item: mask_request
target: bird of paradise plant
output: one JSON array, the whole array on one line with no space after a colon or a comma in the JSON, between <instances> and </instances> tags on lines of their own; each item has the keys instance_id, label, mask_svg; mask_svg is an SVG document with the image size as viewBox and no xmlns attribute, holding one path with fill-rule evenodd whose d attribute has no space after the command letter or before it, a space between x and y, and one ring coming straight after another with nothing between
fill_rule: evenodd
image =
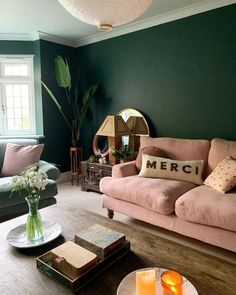
<instances>
[{"instance_id":1,"label":"bird of paradise plant","mask_svg":"<svg viewBox=\"0 0 236 295\"><path fill-rule=\"evenodd\" d=\"M64 60L59 54L55 59L54 63L55 67L55 74L57 83L59 87L64 88L68 104L69 104L70 114L68 115L64 112L61 105L60 105L58 100L53 93L49 87L41 80L42 84L60 112L64 119L66 123L69 127L72 133L72 141L79 141L80 131L83 123L89 106L90 100L95 94L98 88L98 84L93 85L86 90L81 97L78 89L78 84L74 91L72 91L72 86L70 70L67 60ZM82 101L78 100L82 97Z\"/></svg>"}]
</instances>

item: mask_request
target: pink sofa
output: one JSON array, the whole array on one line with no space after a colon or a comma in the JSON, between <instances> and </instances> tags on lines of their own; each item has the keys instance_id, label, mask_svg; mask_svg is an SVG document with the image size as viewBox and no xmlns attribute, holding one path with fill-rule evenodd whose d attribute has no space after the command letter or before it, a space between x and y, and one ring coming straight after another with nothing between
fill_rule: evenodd
<instances>
[{"instance_id":1,"label":"pink sofa","mask_svg":"<svg viewBox=\"0 0 236 295\"><path fill-rule=\"evenodd\" d=\"M116 211L132 217L169 230L236 252L236 191L232 191L228 193L224 194L215 190L209 186L203 185L198 186L188 182L166 179L143 178L138 176L138 172L134 162L127 162L129 163L114 165L112 173L112 177L105 177L100 180L100 189L103 193L102 200L103 207L108 209L109 217L113 218L113 212ZM141 137L141 144L140 149L146 147L155 146L162 150L168 158L178 160L204 160L204 165L203 180L209 175L221 160L228 156L236 158L236 142L219 139L213 139L211 142L207 140L200 140L165 138L159 138Z\"/></svg>"}]
</instances>

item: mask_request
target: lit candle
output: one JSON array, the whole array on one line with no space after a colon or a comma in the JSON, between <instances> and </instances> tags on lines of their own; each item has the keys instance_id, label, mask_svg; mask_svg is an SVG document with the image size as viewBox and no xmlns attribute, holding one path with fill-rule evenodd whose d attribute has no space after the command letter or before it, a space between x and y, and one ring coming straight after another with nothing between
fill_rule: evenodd
<instances>
[{"instance_id":1,"label":"lit candle","mask_svg":"<svg viewBox=\"0 0 236 295\"><path fill-rule=\"evenodd\" d=\"M182 284L183 280L182 276L178 273L174 271L166 271L161 274L161 280L163 291L163 295L182 295Z\"/></svg>"},{"instance_id":2,"label":"lit candle","mask_svg":"<svg viewBox=\"0 0 236 295\"><path fill-rule=\"evenodd\" d=\"M157 287L157 281L156 274L156 270L152 269L154 270L137 271L136 274L136 295L157 295L156 291Z\"/></svg>"}]
</instances>

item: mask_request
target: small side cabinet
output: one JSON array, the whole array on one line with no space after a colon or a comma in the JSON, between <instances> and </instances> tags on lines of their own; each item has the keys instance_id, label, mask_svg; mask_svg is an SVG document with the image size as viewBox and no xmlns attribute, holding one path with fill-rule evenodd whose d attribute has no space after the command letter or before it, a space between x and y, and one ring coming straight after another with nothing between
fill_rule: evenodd
<instances>
[{"instance_id":1,"label":"small side cabinet","mask_svg":"<svg viewBox=\"0 0 236 295\"><path fill-rule=\"evenodd\" d=\"M99 183L102 178L106 176L111 176L112 172L112 165L106 164L94 163L90 163L86 161L82 161L81 164L81 190L84 191L92 190L93 191L100 192L99 187Z\"/></svg>"}]
</instances>

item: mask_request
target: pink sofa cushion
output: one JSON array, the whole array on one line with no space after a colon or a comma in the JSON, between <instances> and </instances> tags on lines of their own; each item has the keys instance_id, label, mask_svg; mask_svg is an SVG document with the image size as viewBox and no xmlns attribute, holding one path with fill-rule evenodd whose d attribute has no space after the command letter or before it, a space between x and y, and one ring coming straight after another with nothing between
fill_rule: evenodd
<instances>
[{"instance_id":1,"label":"pink sofa cushion","mask_svg":"<svg viewBox=\"0 0 236 295\"><path fill-rule=\"evenodd\" d=\"M217 227L227 229L232 231L236 231L236 224L235 220L236 214L236 191L230 193L224 194L213 189L208 186L203 185L198 187L197 187L192 190L187 192L183 195L176 201L175 212L178 217L184 220Z\"/></svg>"},{"instance_id":2,"label":"pink sofa cushion","mask_svg":"<svg viewBox=\"0 0 236 295\"><path fill-rule=\"evenodd\" d=\"M117 177L115 178L121 177L125 177L133 175L137 175L138 172L135 163L135 161L129 161L131 162L120 163L122 164L117 164L112 167L112 177Z\"/></svg>"},{"instance_id":3,"label":"pink sofa cushion","mask_svg":"<svg viewBox=\"0 0 236 295\"><path fill-rule=\"evenodd\" d=\"M229 191L236 186L236 161L230 157L228 155L225 159L220 162L212 172L206 179L203 183L211 187L220 192L225 193Z\"/></svg>"},{"instance_id":4,"label":"pink sofa cushion","mask_svg":"<svg viewBox=\"0 0 236 295\"><path fill-rule=\"evenodd\" d=\"M166 156L164 152L158 148L154 146L149 146L151 147L146 147L139 150L138 155L136 159L135 164L137 168L138 171L140 171L142 166L142 156L143 154L153 156L166 158Z\"/></svg>"},{"instance_id":5,"label":"pink sofa cushion","mask_svg":"<svg viewBox=\"0 0 236 295\"><path fill-rule=\"evenodd\" d=\"M211 141L211 147L209 153L208 161L208 165L207 174L209 175L222 160L228 156L232 157L232 158L236 159L236 141L230 141L216 138Z\"/></svg>"},{"instance_id":6,"label":"pink sofa cushion","mask_svg":"<svg viewBox=\"0 0 236 295\"><path fill-rule=\"evenodd\" d=\"M157 138L153 138L146 136L140 136L140 149L150 146L155 146L162 150L165 154L167 158L175 160L204 160L204 164L203 177L204 178L206 174L208 155L210 147L210 141L206 140L196 139L187 139L167 138L163 137Z\"/></svg>"},{"instance_id":7,"label":"pink sofa cushion","mask_svg":"<svg viewBox=\"0 0 236 295\"><path fill-rule=\"evenodd\" d=\"M44 144L34 145L20 145L16 144L8 143L6 148L3 165L1 173L1 176L4 177L18 175L24 168L37 162L40 160L40 157L44 147Z\"/></svg>"},{"instance_id":8,"label":"pink sofa cushion","mask_svg":"<svg viewBox=\"0 0 236 295\"><path fill-rule=\"evenodd\" d=\"M195 187L195 185L191 183L181 181L165 179L140 178L140 177L136 175L122 178L118 178L106 177L102 178L100 182L100 190L105 194L111 197L115 198L136 204L152 210L158 212L158 213L167 215L173 213L175 208L175 201L183 194L187 191Z\"/></svg>"}]
</instances>

